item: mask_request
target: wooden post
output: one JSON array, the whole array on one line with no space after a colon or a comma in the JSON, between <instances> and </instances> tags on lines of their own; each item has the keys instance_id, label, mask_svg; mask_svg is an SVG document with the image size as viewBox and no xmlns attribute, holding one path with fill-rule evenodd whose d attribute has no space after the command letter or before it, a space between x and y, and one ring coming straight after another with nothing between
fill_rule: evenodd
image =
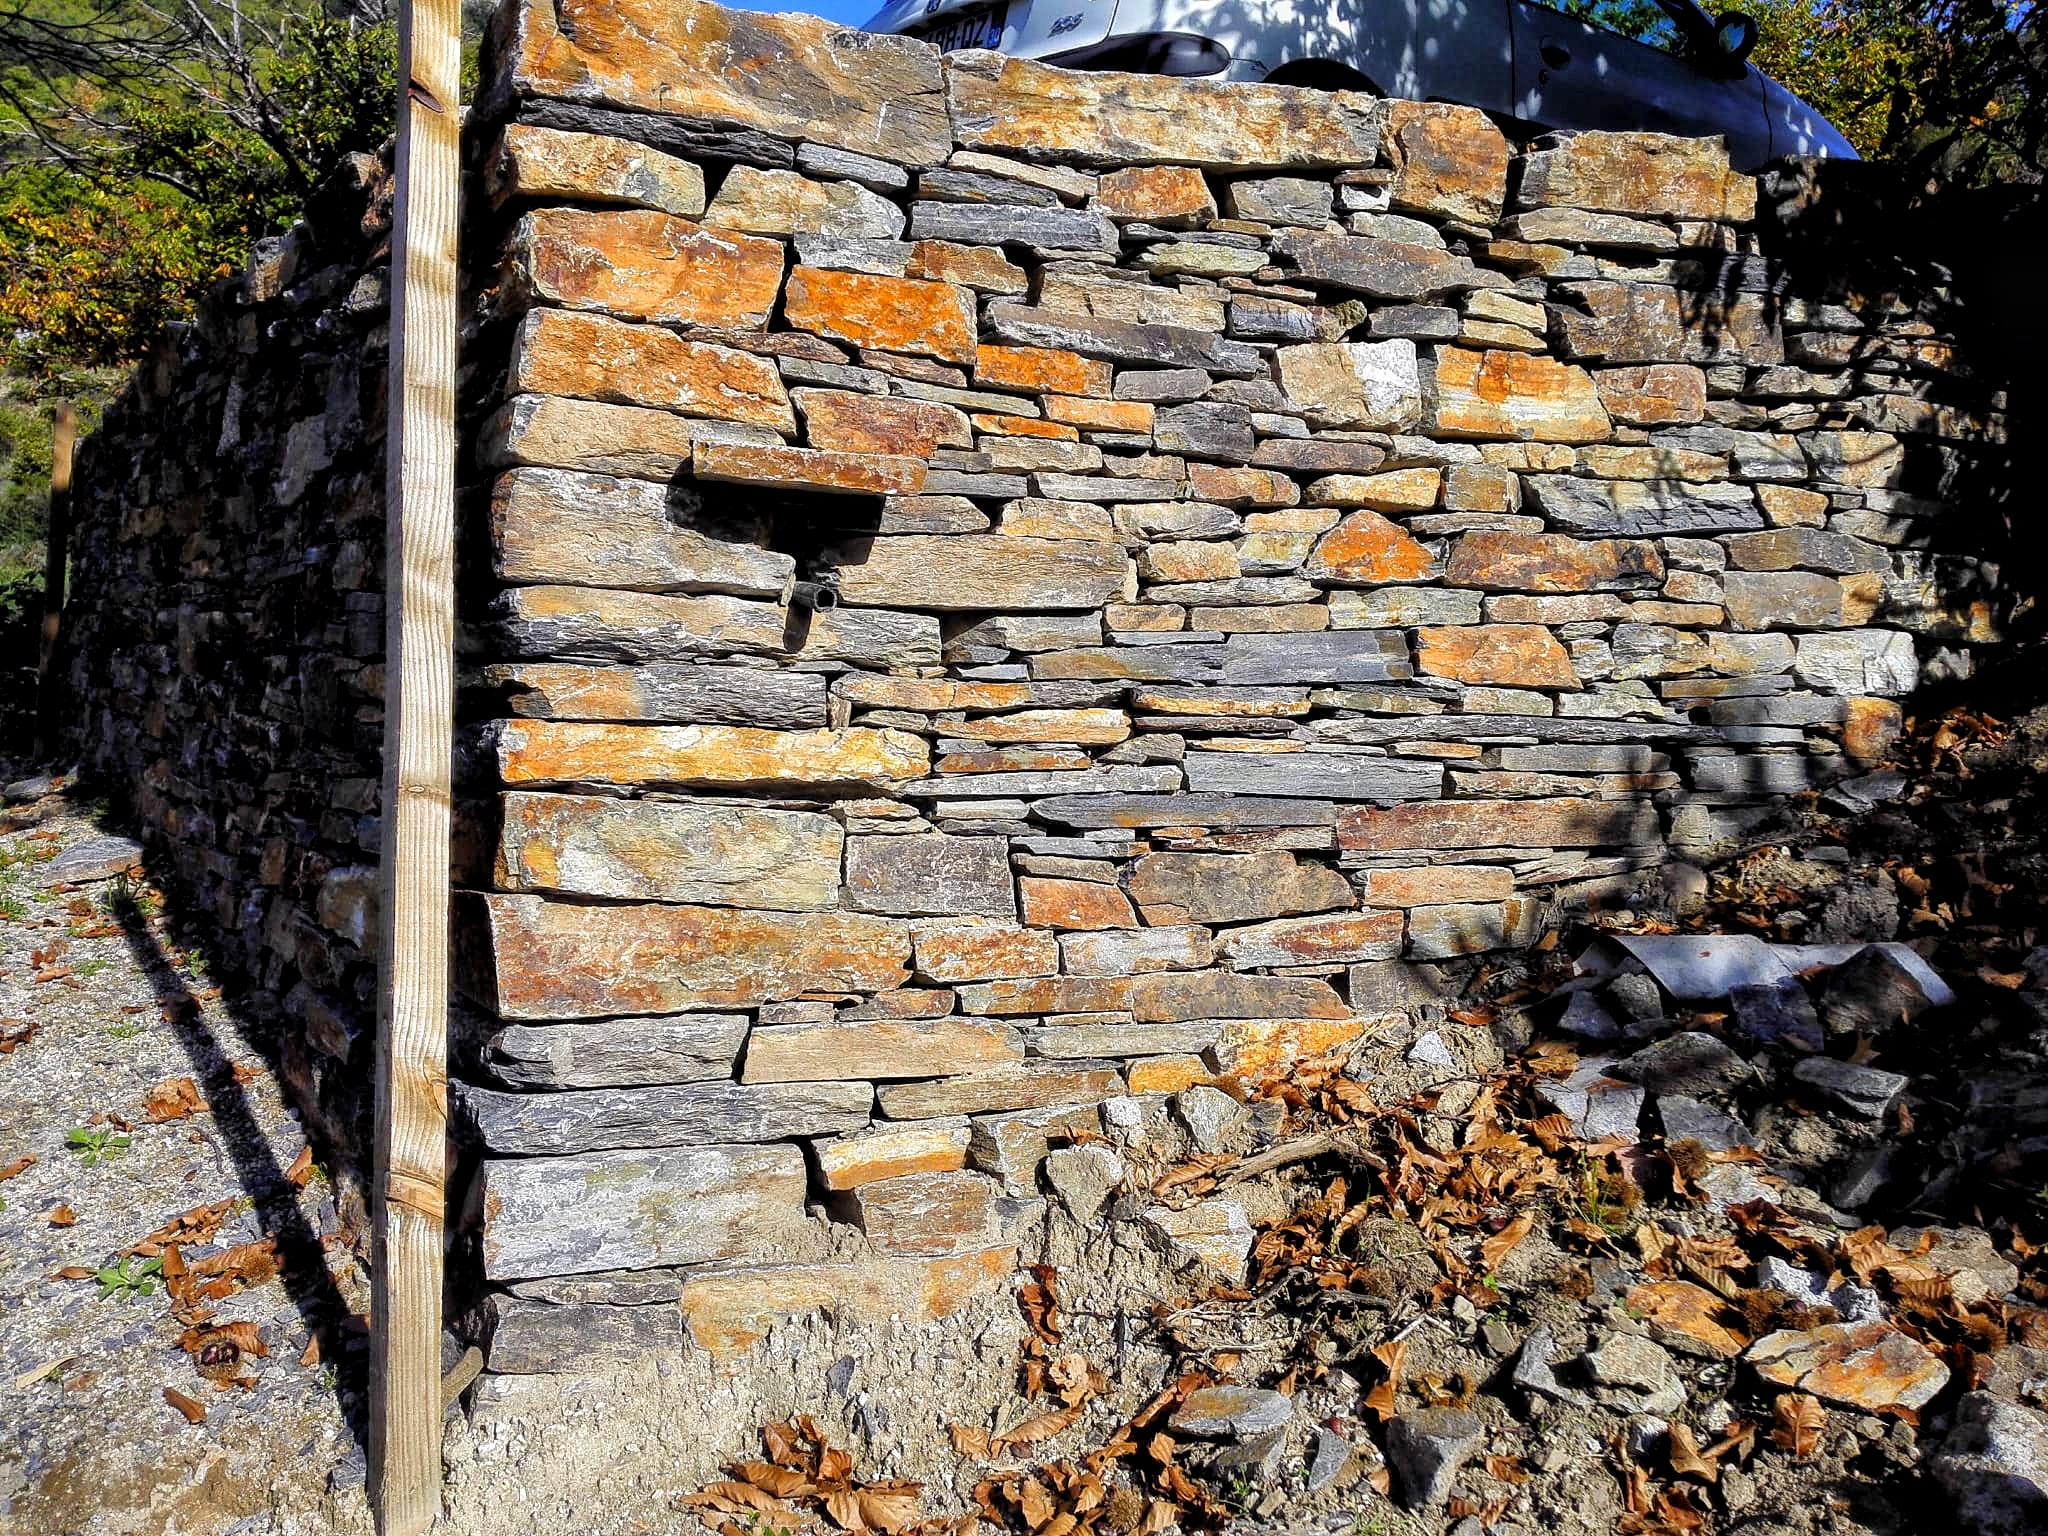
<instances>
[{"instance_id":1,"label":"wooden post","mask_svg":"<svg viewBox=\"0 0 2048 1536\"><path fill-rule=\"evenodd\" d=\"M39 762L55 750L60 732L58 719L61 691L55 671L66 582L76 424L74 408L69 401L59 401L54 408L51 469L42 614L38 662L37 708L34 757Z\"/></svg>"},{"instance_id":2,"label":"wooden post","mask_svg":"<svg viewBox=\"0 0 2048 1536\"><path fill-rule=\"evenodd\" d=\"M435 1522L441 1507L441 1357L445 1160L450 784L453 721L454 425L457 307L459 0L401 0L387 468L385 724L376 1105L375 1242L370 1393L371 1493L381 1536L414 1536Z\"/></svg>"}]
</instances>

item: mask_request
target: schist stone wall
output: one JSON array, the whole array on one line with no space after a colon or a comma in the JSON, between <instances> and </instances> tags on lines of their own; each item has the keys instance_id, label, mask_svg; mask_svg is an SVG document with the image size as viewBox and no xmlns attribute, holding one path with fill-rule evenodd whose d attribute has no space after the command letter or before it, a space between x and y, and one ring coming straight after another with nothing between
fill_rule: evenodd
<instances>
[{"instance_id":1,"label":"schist stone wall","mask_svg":"<svg viewBox=\"0 0 2048 1536\"><path fill-rule=\"evenodd\" d=\"M382 723L383 437L391 182L384 163L352 156L288 237L261 242L243 274L221 281L191 322L171 328L79 450L71 602L65 617L66 664L80 764L142 824L151 876L169 888L208 960L250 998L282 1009L281 1067L331 1149L367 1147L367 1072L375 969L364 952L374 925Z\"/></svg>"},{"instance_id":2,"label":"schist stone wall","mask_svg":"<svg viewBox=\"0 0 2048 1536\"><path fill-rule=\"evenodd\" d=\"M1847 292L1839 252L1791 264L1789 231L1820 196L1812 166L1733 175L1718 142L1595 133L1514 146L1478 112L1300 89L1067 72L682 0L512 0L498 13L471 127L462 841L457 1121L482 1272L497 1294L494 1370L553 1371L683 1343L737 1350L793 1313L936 1317L1009 1273L1037 1215L1048 1148L1131 1125L1183 1090L1243 1093L1435 996L1468 957L1528 943L1572 907L1656 890L1668 867L1731 846L1787 796L1857 774L1887 751L1924 666L1956 671L1997 634L1996 572L1944 547L1943 495L2001 429L1990 385L1955 364L1944 292L1900 281ZM96 761L145 785L144 808L274 981L324 1009L349 983L305 956L362 941L324 894L374 847L375 596L368 410L287 425L382 363L368 344L326 373L291 329L265 364L286 394L251 394L232 342L190 366L209 414L169 401L91 459L92 559L131 599L83 638ZM209 612L254 613L247 577L278 547L300 600L242 620L231 661L176 639ZM1150 1216L1172 1251L1229 1272L1251 1232L1206 1208ZM300 466L209 489L255 413ZM227 399L244 425L216 455Z\"/></svg>"}]
</instances>

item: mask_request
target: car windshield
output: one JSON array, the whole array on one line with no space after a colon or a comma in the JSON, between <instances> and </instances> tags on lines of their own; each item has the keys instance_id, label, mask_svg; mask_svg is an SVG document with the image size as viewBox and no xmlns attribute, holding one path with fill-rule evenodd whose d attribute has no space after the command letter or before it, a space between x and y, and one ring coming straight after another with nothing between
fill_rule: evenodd
<instances>
[{"instance_id":1,"label":"car windshield","mask_svg":"<svg viewBox=\"0 0 2048 1536\"><path fill-rule=\"evenodd\" d=\"M1694 6L1682 4L1668 5L1662 0L1551 0L1558 8L1583 21L1667 53L1683 52L1694 33L1680 21L1679 13L1704 20L1704 13Z\"/></svg>"}]
</instances>

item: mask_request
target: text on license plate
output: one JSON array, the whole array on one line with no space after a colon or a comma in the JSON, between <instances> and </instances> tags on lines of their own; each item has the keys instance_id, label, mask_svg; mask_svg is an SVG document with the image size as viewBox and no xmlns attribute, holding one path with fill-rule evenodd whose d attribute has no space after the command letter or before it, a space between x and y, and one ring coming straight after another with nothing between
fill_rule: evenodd
<instances>
[{"instance_id":1,"label":"text on license plate","mask_svg":"<svg viewBox=\"0 0 2048 1536\"><path fill-rule=\"evenodd\" d=\"M921 31L917 35L943 52L981 48L994 49L1000 46L1007 6L998 5L992 8L948 17Z\"/></svg>"}]
</instances>

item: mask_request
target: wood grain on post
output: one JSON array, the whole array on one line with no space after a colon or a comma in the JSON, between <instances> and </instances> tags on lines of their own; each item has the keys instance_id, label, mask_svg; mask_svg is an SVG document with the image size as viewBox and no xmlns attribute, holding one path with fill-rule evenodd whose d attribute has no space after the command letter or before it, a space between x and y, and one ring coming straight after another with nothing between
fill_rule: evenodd
<instances>
[{"instance_id":1,"label":"wood grain on post","mask_svg":"<svg viewBox=\"0 0 2048 1536\"><path fill-rule=\"evenodd\" d=\"M459 0L404 0L399 12L400 95L397 139L387 471L386 664L380 979L376 1104L376 1245L371 1382L371 1493L382 1536L412 1536L435 1522L441 1507L441 1337L445 1164L450 785L453 703L454 392L457 321Z\"/></svg>"},{"instance_id":2,"label":"wood grain on post","mask_svg":"<svg viewBox=\"0 0 2048 1536\"><path fill-rule=\"evenodd\" d=\"M51 468L42 613L39 647L35 759L41 761L57 746L60 690L56 676L57 652L66 582L76 424L74 408L69 401L58 402L54 409Z\"/></svg>"}]
</instances>

